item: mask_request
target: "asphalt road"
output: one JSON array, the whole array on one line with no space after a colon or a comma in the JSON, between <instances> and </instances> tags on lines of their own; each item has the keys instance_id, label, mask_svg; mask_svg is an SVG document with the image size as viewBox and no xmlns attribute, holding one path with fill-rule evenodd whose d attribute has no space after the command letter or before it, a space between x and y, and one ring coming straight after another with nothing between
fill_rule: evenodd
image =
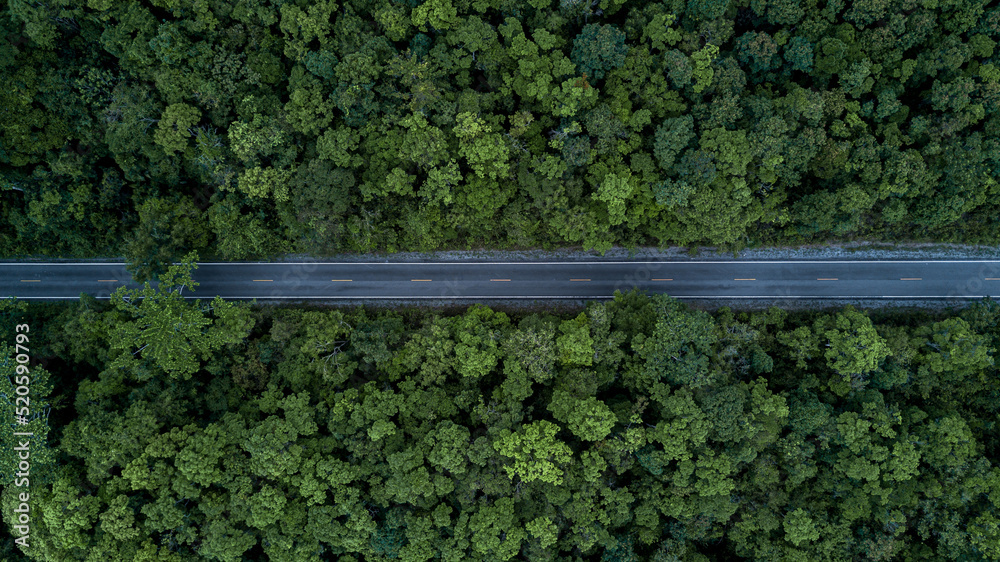
<instances>
[{"instance_id":1,"label":"asphalt road","mask_svg":"<svg viewBox=\"0 0 1000 562\"><path fill-rule=\"evenodd\" d=\"M790 298L863 299L931 299L1000 297L1000 261L728 261L456 262L388 263L201 263L191 277L200 284L194 292L184 291L187 298L210 298L219 295L227 299L312 299L335 300L362 299L586 299L611 297L615 291L636 287L687 299L775 299ZM105 299L120 285L136 287L122 263L0 263L0 295L29 299L72 300L84 292Z\"/></svg>"}]
</instances>

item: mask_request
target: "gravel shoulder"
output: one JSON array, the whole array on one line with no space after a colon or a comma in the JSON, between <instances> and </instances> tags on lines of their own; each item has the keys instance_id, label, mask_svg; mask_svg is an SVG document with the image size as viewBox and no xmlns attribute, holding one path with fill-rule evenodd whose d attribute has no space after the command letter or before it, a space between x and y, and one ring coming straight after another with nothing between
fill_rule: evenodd
<instances>
[{"instance_id":1,"label":"gravel shoulder","mask_svg":"<svg viewBox=\"0 0 1000 562\"><path fill-rule=\"evenodd\" d=\"M302 255L286 255L275 261L400 262L468 261L524 261L547 260L572 261L609 261L642 259L672 261L692 261L735 260L739 261L780 260L821 260L832 259L855 260L929 260L952 259L1000 259L1000 247L947 244L889 244L874 242L856 242L846 244L814 246L757 248L744 250L735 255L731 252L722 252L710 246L692 249L672 247L664 249L652 248L613 248L604 254L572 248L553 250L480 250L429 252L404 252L389 254L342 254L321 258Z\"/></svg>"}]
</instances>

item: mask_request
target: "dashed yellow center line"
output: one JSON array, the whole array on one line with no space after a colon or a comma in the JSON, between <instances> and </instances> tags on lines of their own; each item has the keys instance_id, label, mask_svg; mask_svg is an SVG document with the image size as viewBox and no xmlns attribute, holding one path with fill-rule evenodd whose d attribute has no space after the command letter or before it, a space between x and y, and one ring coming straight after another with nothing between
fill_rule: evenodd
<instances>
[{"instance_id":1,"label":"dashed yellow center line","mask_svg":"<svg viewBox=\"0 0 1000 562\"><path fill-rule=\"evenodd\" d=\"M352 280L350 279L331 279L332 282L352 282Z\"/></svg>"},{"instance_id":2,"label":"dashed yellow center line","mask_svg":"<svg viewBox=\"0 0 1000 562\"><path fill-rule=\"evenodd\" d=\"M34 279L22 279L21 282L39 282L42 280Z\"/></svg>"},{"instance_id":3,"label":"dashed yellow center line","mask_svg":"<svg viewBox=\"0 0 1000 562\"><path fill-rule=\"evenodd\" d=\"M922 278L900 278L901 281L918 281L922 280Z\"/></svg>"},{"instance_id":4,"label":"dashed yellow center line","mask_svg":"<svg viewBox=\"0 0 1000 562\"><path fill-rule=\"evenodd\" d=\"M98 282L118 282L118 280L116 279L99 279Z\"/></svg>"},{"instance_id":5,"label":"dashed yellow center line","mask_svg":"<svg viewBox=\"0 0 1000 562\"><path fill-rule=\"evenodd\" d=\"M673 281L673 279L671 278L654 278L650 280L653 281Z\"/></svg>"},{"instance_id":6,"label":"dashed yellow center line","mask_svg":"<svg viewBox=\"0 0 1000 562\"><path fill-rule=\"evenodd\" d=\"M411 282L428 282L433 281L430 279L411 279Z\"/></svg>"},{"instance_id":7,"label":"dashed yellow center line","mask_svg":"<svg viewBox=\"0 0 1000 562\"><path fill-rule=\"evenodd\" d=\"M571 278L570 281L573 282L588 282L592 280L588 278L584 279L582 278L578 279L575 279Z\"/></svg>"},{"instance_id":8,"label":"dashed yellow center line","mask_svg":"<svg viewBox=\"0 0 1000 562\"><path fill-rule=\"evenodd\" d=\"M837 278L817 278L817 281L835 281L840 280Z\"/></svg>"},{"instance_id":9,"label":"dashed yellow center line","mask_svg":"<svg viewBox=\"0 0 1000 562\"><path fill-rule=\"evenodd\" d=\"M257 282L273 282L273 280L271 279L255 279L252 281Z\"/></svg>"},{"instance_id":10,"label":"dashed yellow center line","mask_svg":"<svg viewBox=\"0 0 1000 562\"><path fill-rule=\"evenodd\" d=\"M1000 281L1000 278L985 278L985 280L990 281Z\"/></svg>"},{"instance_id":11,"label":"dashed yellow center line","mask_svg":"<svg viewBox=\"0 0 1000 562\"><path fill-rule=\"evenodd\" d=\"M754 278L735 278L734 281L756 281L756 279Z\"/></svg>"},{"instance_id":12,"label":"dashed yellow center line","mask_svg":"<svg viewBox=\"0 0 1000 562\"><path fill-rule=\"evenodd\" d=\"M491 282L507 282L511 281L511 279L490 279Z\"/></svg>"}]
</instances>

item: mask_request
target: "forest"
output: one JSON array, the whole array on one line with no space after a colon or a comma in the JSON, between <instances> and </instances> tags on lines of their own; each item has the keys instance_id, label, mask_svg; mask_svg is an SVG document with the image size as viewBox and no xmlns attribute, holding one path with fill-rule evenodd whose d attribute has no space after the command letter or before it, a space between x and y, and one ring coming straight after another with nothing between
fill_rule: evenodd
<instances>
[{"instance_id":1,"label":"forest","mask_svg":"<svg viewBox=\"0 0 1000 562\"><path fill-rule=\"evenodd\" d=\"M710 245L726 249L847 239L1000 242L1000 7L987 0L384 0L0 0L0 256L127 257L140 279L158 272L191 249L216 259L260 259L288 252L311 255L469 248L633 247Z\"/></svg>"},{"instance_id":2,"label":"forest","mask_svg":"<svg viewBox=\"0 0 1000 562\"><path fill-rule=\"evenodd\" d=\"M1000 341L1000 305L988 298L955 312L870 313L852 308L807 312L698 310L662 294L623 293L574 313L504 312L478 304L463 310L277 307L181 298L197 290L188 265L169 267L159 287L117 291L110 302L34 303L5 299L0 312L4 444L12 442L13 345L18 324L32 327L32 390L32 441L30 545L23 558L5 524L0 558L13 562L340 561L720 562L734 560L803 561L1000 561L1000 427L1000 380L994 358ZM13 450L2 451L2 508L5 518L16 506Z\"/></svg>"},{"instance_id":3,"label":"forest","mask_svg":"<svg viewBox=\"0 0 1000 562\"><path fill-rule=\"evenodd\" d=\"M661 294L630 292L568 312L474 306L462 308L270 306L200 295L183 255L219 260L455 249L717 247L726 250L856 239L1000 244L1000 5L981 0L0 0L0 257L125 258L143 287L63 303L0 299L0 514L0 559L4 562L275 562L470 561L582 562L865 561L938 562L1000 560L999 305L990 299L942 310L701 310ZM30 488L30 544L12 525ZM18 420L20 389L30 384L31 416ZM30 432L30 476L16 446Z\"/></svg>"}]
</instances>

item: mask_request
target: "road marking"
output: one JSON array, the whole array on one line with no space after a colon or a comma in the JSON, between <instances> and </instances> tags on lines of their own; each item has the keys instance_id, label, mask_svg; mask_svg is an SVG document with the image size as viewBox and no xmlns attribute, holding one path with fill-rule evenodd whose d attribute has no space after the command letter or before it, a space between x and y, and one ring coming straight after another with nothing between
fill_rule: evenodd
<instances>
[{"instance_id":1,"label":"road marking","mask_svg":"<svg viewBox=\"0 0 1000 562\"><path fill-rule=\"evenodd\" d=\"M592 280L588 278L584 279L583 278L577 279L572 279L571 277L570 281L573 282L588 282Z\"/></svg>"},{"instance_id":2,"label":"road marking","mask_svg":"<svg viewBox=\"0 0 1000 562\"><path fill-rule=\"evenodd\" d=\"M411 282L428 282L433 281L430 279L411 279Z\"/></svg>"},{"instance_id":3,"label":"road marking","mask_svg":"<svg viewBox=\"0 0 1000 562\"><path fill-rule=\"evenodd\" d=\"M1000 278L985 278L985 280L990 281L1000 281Z\"/></svg>"},{"instance_id":4,"label":"road marking","mask_svg":"<svg viewBox=\"0 0 1000 562\"><path fill-rule=\"evenodd\" d=\"M673 279L671 278L653 278L652 281L673 281Z\"/></svg>"},{"instance_id":5,"label":"road marking","mask_svg":"<svg viewBox=\"0 0 1000 562\"><path fill-rule=\"evenodd\" d=\"M118 282L118 280L116 279L99 279L98 282Z\"/></svg>"},{"instance_id":6,"label":"road marking","mask_svg":"<svg viewBox=\"0 0 1000 562\"><path fill-rule=\"evenodd\" d=\"M922 280L922 278L900 278L901 281L918 281Z\"/></svg>"},{"instance_id":7,"label":"road marking","mask_svg":"<svg viewBox=\"0 0 1000 562\"><path fill-rule=\"evenodd\" d=\"M40 282L40 280L36 279L32 280L28 280L22 279L21 282Z\"/></svg>"},{"instance_id":8,"label":"road marking","mask_svg":"<svg viewBox=\"0 0 1000 562\"><path fill-rule=\"evenodd\" d=\"M273 280L271 279L255 279L252 281L257 282L273 282Z\"/></svg>"},{"instance_id":9,"label":"road marking","mask_svg":"<svg viewBox=\"0 0 1000 562\"><path fill-rule=\"evenodd\" d=\"M735 281L756 281L756 279L754 278L736 278Z\"/></svg>"},{"instance_id":10,"label":"road marking","mask_svg":"<svg viewBox=\"0 0 1000 562\"><path fill-rule=\"evenodd\" d=\"M352 280L350 279L333 279L330 281L335 282L352 282Z\"/></svg>"},{"instance_id":11,"label":"road marking","mask_svg":"<svg viewBox=\"0 0 1000 562\"><path fill-rule=\"evenodd\" d=\"M507 282L511 281L511 279L490 279L491 282Z\"/></svg>"},{"instance_id":12,"label":"road marking","mask_svg":"<svg viewBox=\"0 0 1000 562\"><path fill-rule=\"evenodd\" d=\"M817 278L817 281L836 281L839 279L837 278Z\"/></svg>"}]
</instances>

